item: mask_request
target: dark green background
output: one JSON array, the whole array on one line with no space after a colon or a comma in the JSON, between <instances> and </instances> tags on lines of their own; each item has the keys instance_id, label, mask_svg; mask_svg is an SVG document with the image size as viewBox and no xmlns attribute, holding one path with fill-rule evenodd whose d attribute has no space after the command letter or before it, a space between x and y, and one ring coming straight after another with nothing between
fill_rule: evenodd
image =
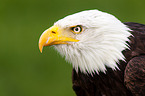
<instances>
[{"instance_id":1,"label":"dark green background","mask_svg":"<svg viewBox=\"0 0 145 96\"><path fill-rule=\"evenodd\" d=\"M51 26L54 22L63 17L69 14L88 9L98 9L113 14L121 20L121 21L126 22L130 21L134 22L145 23L145 0L22 0L1 0L0 3L0 96L73 96L76 94L72 90L71 76L72 66L66 63L64 59L51 47L45 47L42 54L39 51L38 47L38 43L39 37L44 30Z\"/></svg>"}]
</instances>

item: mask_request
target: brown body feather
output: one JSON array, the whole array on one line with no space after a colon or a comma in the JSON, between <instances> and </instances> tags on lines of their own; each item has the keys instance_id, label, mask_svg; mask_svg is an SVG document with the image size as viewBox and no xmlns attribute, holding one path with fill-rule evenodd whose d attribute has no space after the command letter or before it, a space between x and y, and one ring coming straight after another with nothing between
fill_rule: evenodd
<instances>
[{"instance_id":1,"label":"brown body feather","mask_svg":"<svg viewBox=\"0 0 145 96\"><path fill-rule=\"evenodd\" d=\"M126 58L126 62L120 61L120 63L118 65L120 69L121 70L113 70L109 68L107 68L106 74L101 72L98 75L97 73L92 76L93 75L88 75L80 72L79 70L78 74L73 68L72 78L73 84L73 89L75 92L77 96L145 96L145 25L136 23L128 22L126 23L125 23L132 31L133 37L130 37L130 42L128 43L130 46L130 50L127 49L123 51L123 53Z\"/></svg>"}]
</instances>

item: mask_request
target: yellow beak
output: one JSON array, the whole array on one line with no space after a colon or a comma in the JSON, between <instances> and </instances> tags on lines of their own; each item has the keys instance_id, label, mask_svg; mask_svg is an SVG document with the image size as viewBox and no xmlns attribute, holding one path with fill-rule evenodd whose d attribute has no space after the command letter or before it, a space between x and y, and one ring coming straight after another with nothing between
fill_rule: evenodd
<instances>
[{"instance_id":1,"label":"yellow beak","mask_svg":"<svg viewBox=\"0 0 145 96\"><path fill-rule=\"evenodd\" d=\"M48 46L58 44L70 44L67 42L76 42L80 41L71 37L67 34L65 32L64 33L62 29L57 26L53 26L51 27L45 31L44 31L40 37L39 42L39 49L42 54L42 51L44 46Z\"/></svg>"}]
</instances>

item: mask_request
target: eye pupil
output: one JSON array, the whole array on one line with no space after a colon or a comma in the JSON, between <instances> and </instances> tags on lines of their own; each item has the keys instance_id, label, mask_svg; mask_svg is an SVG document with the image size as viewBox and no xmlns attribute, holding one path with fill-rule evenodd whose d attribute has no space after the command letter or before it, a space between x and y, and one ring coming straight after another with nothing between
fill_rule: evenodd
<instances>
[{"instance_id":1,"label":"eye pupil","mask_svg":"<svg viewBox=\"0 0 145 96\"><path fill-rule=\"evenodd\" d=\"M76 26L75 31L79 31L79 28L77 27Z\"/></svg>"}]
</instances>

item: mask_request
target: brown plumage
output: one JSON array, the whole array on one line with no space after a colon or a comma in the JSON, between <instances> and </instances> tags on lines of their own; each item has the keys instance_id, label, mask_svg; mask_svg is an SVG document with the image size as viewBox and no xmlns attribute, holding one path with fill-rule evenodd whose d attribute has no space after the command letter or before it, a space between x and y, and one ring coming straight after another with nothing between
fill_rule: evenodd
<instances>
[{"instance_id":1,"label":"brown plumage","mask_svg":"<svg viewBox=\"0 0 145 96\"><path fill-rule=\"evenodd\" d=\"M121 60L118 66L119 66L120 70L112 70L111 68L107 68L106 74L101 72L98 74L92 75L81 73L79 70L78 74L73 68L72 77L73 85L73 89L75 92L77 96L145 96L145 25L137 23L127 22L128 23L123 23L126 24L131 30L132 28L132 32L131 32L133 36L129 38L130 40L131 41L127 43L130 45L130 50L128 49L124 50L123 53L126 58L126 62L122 61Z\"/></svg>"}]
</instances>

